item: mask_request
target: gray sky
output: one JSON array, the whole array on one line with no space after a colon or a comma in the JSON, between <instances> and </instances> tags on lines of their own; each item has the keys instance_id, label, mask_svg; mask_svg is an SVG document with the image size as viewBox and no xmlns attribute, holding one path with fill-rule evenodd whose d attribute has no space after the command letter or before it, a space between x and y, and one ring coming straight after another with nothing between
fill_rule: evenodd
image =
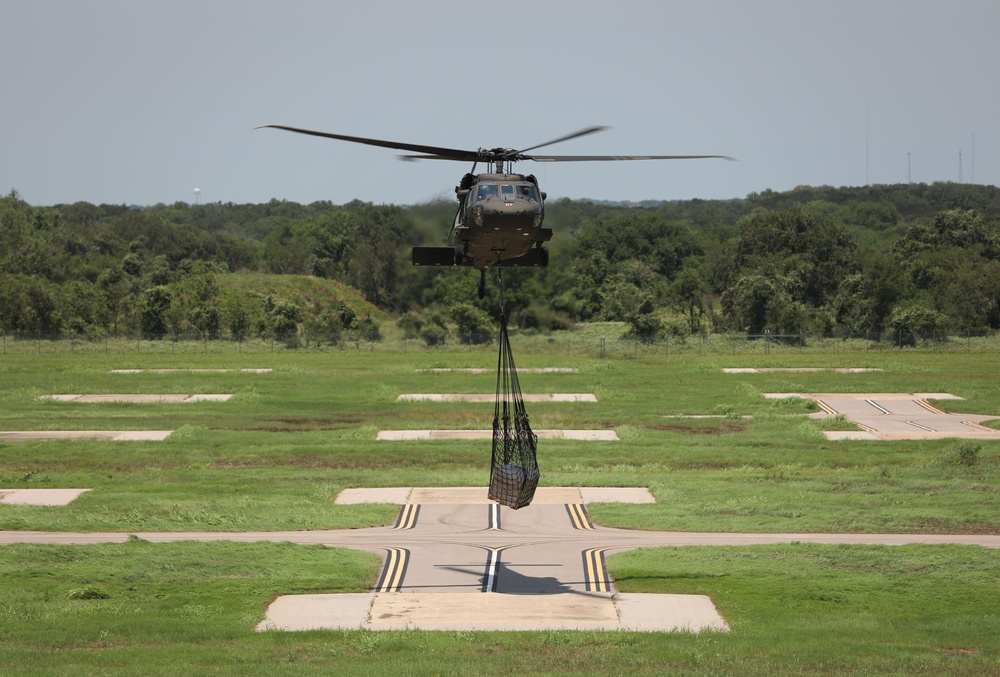
<instances>
[{"instance_id":1,"label":"gray sky","mask_svg":"<svg viewBox=\"0 0 1000 677\"><path fill-rule=\"evenodd\" d=\"M528 147L591 125L610 125L610 130L538 151L556 154L726 154L740 159L734 163L719 160L517 165L518 171L535 173L550 197L626 200L745 197L750 192L807 185L852 185L916 182L959 181L971 182L1000 185L1000 2L993 0L684 1L616 0L463 2L439 0L198 0L0 0L0 189L38 205L76 202L150 205L193 200L196 186L202 202L364 201L404 204L454 196L453 186L471 166L456 162L399 162L395 151L254 128L270 122L449 148Z\"/></svg>"}]
</instances>

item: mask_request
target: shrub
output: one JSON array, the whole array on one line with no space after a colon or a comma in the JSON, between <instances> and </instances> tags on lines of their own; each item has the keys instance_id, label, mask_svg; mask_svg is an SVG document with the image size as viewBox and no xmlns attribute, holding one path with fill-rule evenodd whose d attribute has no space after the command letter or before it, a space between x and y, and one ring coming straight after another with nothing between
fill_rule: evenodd
<instances>
[{"instance_id":1,"label":"shrub","mask_svg":"<svg viewBox=\"0 0 1000 677\"><path fill-rule=\"evenodd\" d=\"M944 460L945 464L950 465L960 465L968 467L976 465L978 461L978 455L982 445L970 440L960 440L953 445L945 455Z\"/></svg>"}]
</instances>

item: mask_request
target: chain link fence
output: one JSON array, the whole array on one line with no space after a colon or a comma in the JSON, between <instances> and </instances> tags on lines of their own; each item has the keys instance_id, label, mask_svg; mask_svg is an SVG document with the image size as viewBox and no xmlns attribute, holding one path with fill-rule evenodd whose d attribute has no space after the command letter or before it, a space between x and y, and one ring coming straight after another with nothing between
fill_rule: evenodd
<instances>
[{"instance_id":1,"label":"chain link fence","mask_svg":"<svg viewBox=\"0 0 1000 677\"><path fill-rule=\"evenodd\" d=\"M519 354L563 355L570 358L635 359L689 355L792 355L802 353L823 354L902 351L983 353L1000 352L1000 333L938 334L927 336L899 332L879 335L812 336L805 334L720 334L661 337L654 340L591 335L569 331L546 334L511 331L511 342ZM182 335L153 338L139 335L42 335L0 334L0 355L47 354L209 354L326 353L344 351L387 352L495 352L497 336L490 334L455 334L431 346L423 339L386 339L378 335L346 337L296 333L248 337L232 335L211 337L200 335Z\"/></svg>"}]
</instances>

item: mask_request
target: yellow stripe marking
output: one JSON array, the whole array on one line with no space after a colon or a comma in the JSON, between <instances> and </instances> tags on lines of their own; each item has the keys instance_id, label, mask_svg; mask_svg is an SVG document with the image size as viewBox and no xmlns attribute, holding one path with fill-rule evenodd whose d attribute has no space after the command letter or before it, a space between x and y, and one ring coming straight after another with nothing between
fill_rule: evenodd
<instances>
[{"instance_id":1,"label":"yellow stripe marking","mask_svg":"<svg viewBox=\"0 0 1000 677\"><path fill-rule=\"evenodd\" d=\"M971 427L987 432L998 434L1000 434L1000 430L988 427L972 421L963 421L962 423Z\"/></svg>"},{"instance_id":2,"label":"yellow stripe marking","mask_svg":"<svg viewBox=\"0 0 1000 677\"><path fill-rule=\"evenodd\" d=\"M412 529L416 526L417 517L419 513L419 504L407 504L402 507L396 525L392 528L395 530L405 530Z\"/></svg>"},{"instance_id":3,"label":"yellow stripe marking","mask_svg":"<svg viewBox=\"0 0 1000 677\"><path fill-rule=\"evenodd\" d=\"M947 415L947 413L935 407L925 400L919 399L912 400L922 407L933 413L941 415Z\"/></svg>"},{"instance_id":4,"label":"yellow stripe marking","mask_svg":"<svg viewBox=\"0 0 1000 677\"><path fill-rule=\"evenodd\" d=\"M591 548L583 551L583 561L586 590L589 592L610 592L610 580L607 573L604 558L604 552L608 549L604 548Z\"/></svg>"},{"instance_id":5,"label":"yellow stripe marking","mask_svg":"<svg viewBox=\"0 0 1000 677\"><path fill-rule=\"evenodd\" d=\"M569 515L573 528L579 530L594 530L593 526L586 515L586 510L583 504L566 504L566 508Z\"/></svg>"},{"instance_id":6,"label":"yellow stripe marking","mask_svg":"<svg viewBox=\"0 0 1000 677\"><path fill-rule=\"evenodd\" d=\"M815 400L818 406L822 409L827 413L831 415L836 415L839 413L834 409L821 400Z\"/></svg>"},{"instance_id":7,"label":"yellow stripe marking","mask_svg":"<svg viewBox=\"0 0 1000 677\"><path fill-rule=\"evenodd\" d=\"M403 548L388 548L386 563L379 581L376 586L376 592L399 592L402 586L403 577L408 563L409 555L409 551Z\"/></svg>"}]
</instances>

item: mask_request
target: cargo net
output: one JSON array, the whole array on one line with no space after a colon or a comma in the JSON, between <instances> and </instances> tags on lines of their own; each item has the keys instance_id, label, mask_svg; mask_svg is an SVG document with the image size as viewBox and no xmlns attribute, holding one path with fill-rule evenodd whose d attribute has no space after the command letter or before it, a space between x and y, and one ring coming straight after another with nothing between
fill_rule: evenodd
<instances>
[{"instance_id":1,"label":"cargo net","mask_svg":"<svg viewBox=\"0 0 1000 677\"><path fill-rule=\"evenodd\" d=\"M501 304L501 315L496 399L493 426L491 475L488 498L516 510L529 505L534 495L539 479L539 472L536 459L537 437L531 429L520 389L507 331L508 314L504 312Z\"/></svg>"}]
</instances>

